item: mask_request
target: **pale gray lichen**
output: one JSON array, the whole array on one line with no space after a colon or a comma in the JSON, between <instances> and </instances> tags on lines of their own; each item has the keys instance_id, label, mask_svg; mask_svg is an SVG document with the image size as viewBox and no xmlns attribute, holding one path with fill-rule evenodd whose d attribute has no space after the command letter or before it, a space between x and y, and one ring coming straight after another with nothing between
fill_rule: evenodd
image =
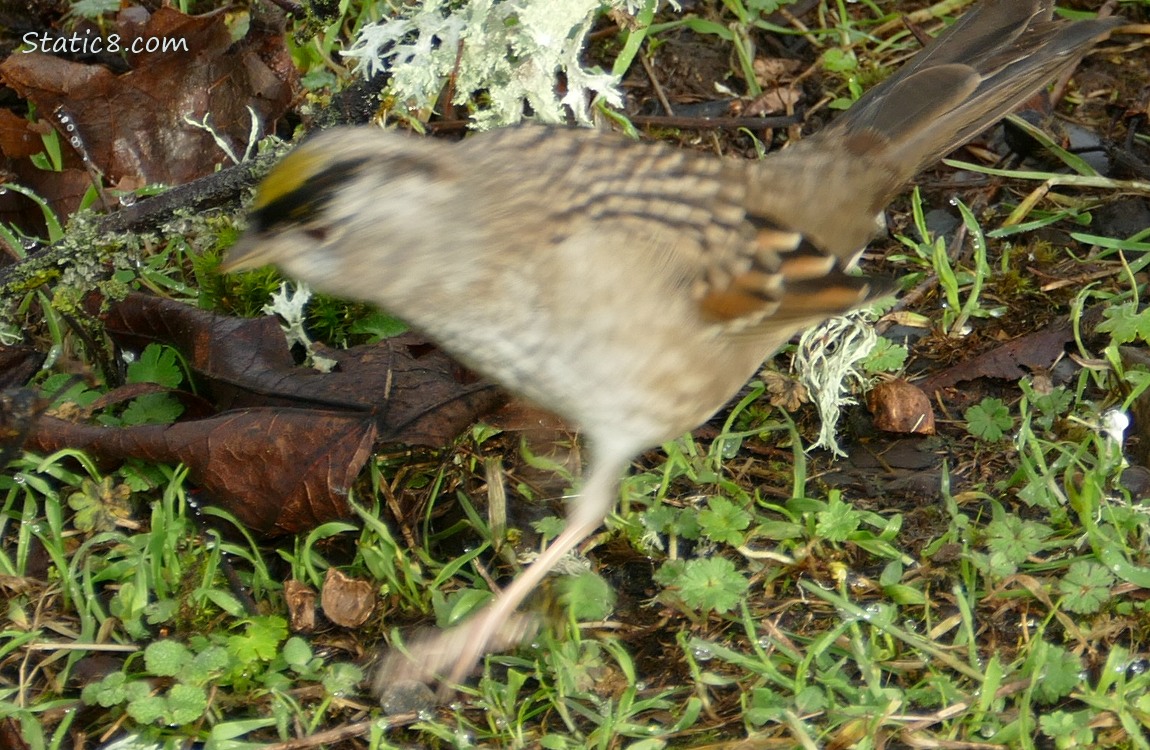
<instances>
[{"instance_id":1,"label":"pale gray lichen","mask_svg":"<svg viewBox=\"0 0 1150 750\"><path fill-rule=\"evenodd\" d=\"M430 111L454 74L452 104L473 105L477 92L484 92L484 105L471 113L473 128L488 129L519 122L528 107L536 120L553 123L565 122L569 112L578 123L590 124L590 107L598 98L615 107L622 103L618 76L583 65L580 59L587 34L595 18L605 7L632 13L651 0L540 0L426 0L403 15L366 26L345 56L357 61L357 69L367 76L389 75L389 91L395 99L414 110ZM565 83L562 95L557 81L561 74Z\"/></svg>"},{"instance_id":2,"label":"pale gray lichen","mask_svg":"<svg viewBox=\"0 0 1150 750\"><path fill-rule=\"evenodd\" d=\"M278 318L289 348L299 345L306 350L308 363L315 369L325 373L332 372L338 363L335 359L321 355L306 329L305 307L313 296L310 288L306 283L300 282L293 284L282 282L278 292L271 295L270 302L263 307L263 312Z\"/></svg>"},{"instance_id":3,"label":"pale gray lichen","mask_svg":"<svg viewBox=\"0 0 1150 750\"><path fill-rule=\"evenodd\" d=\"M868 310L857 310L844 316L833 318L816 327L807 330L801 337L793 362L793 369L798 373L800 381L812 395L821 419L820 436L810 449L826 448L838 456L846 456L837 441L836 431L842 407L856 403L851 395L852 385L861 387L867 383L867 378L859 366L875 346L878 338L873 326L873 314Z\"/></svg>"}]
</instances>

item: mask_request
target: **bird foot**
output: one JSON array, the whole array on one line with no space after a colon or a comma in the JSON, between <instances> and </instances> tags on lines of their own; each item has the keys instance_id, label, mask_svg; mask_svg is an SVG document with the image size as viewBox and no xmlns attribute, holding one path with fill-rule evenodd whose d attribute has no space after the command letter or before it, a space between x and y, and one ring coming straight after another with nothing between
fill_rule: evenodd
<instances>
[{"instance_id":1,"label":"bird foot","mask_svg":"<svg viewBox=\"0 0 1150 750\"><path fill-rule=\"evenodd\" d=\"M382 698L393 685L404 683L440 684L437 697L441 703L450 698L459 683L471 673L481 658L488 653L509 650L521 644L535 635L538 630L539 618L531 614L516 613L506 616L499 610L490 605L477 615L458 625L446 630L425 630L400 648L393 647L386 652L376 672L373 687L376 695Z\"/></svg>"}]
</instances>

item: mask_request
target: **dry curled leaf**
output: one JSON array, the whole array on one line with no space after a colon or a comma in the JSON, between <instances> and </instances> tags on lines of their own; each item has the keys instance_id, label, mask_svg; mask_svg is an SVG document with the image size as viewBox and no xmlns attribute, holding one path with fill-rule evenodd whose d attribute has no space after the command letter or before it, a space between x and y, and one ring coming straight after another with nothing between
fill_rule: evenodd
<instances>
[{"instance_id":1,"label":"dry curled leaf","mask_svg":"<svg viewBox=\"0 0 1150 750\"><path fill-rule=\"evenodd\" d=\"M376 599L374 587L366 581L351 578L334 568L328 568L321 594L321 603L325 616L336 625L352 628L362 625L370 616L375 607Z\"/></svg>"},{"instance_id":2,"label":"dry curled leaf","mask_svg":"<svg viewBox=\"0 0 1150 750\"><path fill-rule=\"evenodd\" d=\"M795 412L805 403L809 401L809 395L805 386L796 379L771 370L764 370L759 377L764 381L771 405L789 412Z\"/></svg>"},{"instance_id":3,"label":"dry curled leaf","mask_svg":"<svg viewBox=\"0 0 1150 750\"><path fill-rule=\"evenodd\" d=\"M873 417L876 427L887 432L908 434L935 435L935 421L930 400L922 390L902 379L897 379L877 384L867 395L867 405Z\"/></svg>"},{"instance_id":4,"label":"dry curled leaf","mask_svg":"<svg viewBox=\"0 0 1150 750\"><path fill-rule=\"evenodd\" d=\"M297 633L309 633L314 631L316 623L316 608L317 594L312 587L296 579L290 579L284 582L284 598L288 609L291 631Z\"/></svg>"}]
</instances>

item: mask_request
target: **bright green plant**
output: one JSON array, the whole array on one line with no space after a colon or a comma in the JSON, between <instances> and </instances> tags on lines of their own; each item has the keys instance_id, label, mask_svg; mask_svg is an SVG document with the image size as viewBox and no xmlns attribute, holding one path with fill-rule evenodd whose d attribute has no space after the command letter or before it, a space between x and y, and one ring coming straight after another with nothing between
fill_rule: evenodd
<instances>
[{"instance_id":1,"label":"bright green plant","mask_svg":"<svg viewBox=\"0 0 1150 750\"><path fill-rule=\"evenodd\" d=\"M1013 420L1005 403L999 398L989 397L983 399L978 403L968 408L964 413L968 432L978 438L988 442L996 442L1002 439L1013 425Z\"/></svg>"}]
</instances>

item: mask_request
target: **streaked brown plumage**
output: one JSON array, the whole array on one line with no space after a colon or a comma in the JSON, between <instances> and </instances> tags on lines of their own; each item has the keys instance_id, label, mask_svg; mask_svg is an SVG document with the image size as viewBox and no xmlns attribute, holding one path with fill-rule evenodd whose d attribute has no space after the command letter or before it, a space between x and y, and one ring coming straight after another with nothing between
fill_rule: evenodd
<instances>
[{"instance_id":1,"label":"streaked brown plumage","mask_svg":"<svg viewBox=\"0 0 1150 750\"><path fill-rule=\"evenodd\" d=\"M598 527L613 506L619 477L636 454L698 426L733 396L764 360L800 330L872 300L881 290L846 271L875 230L875 216L918 170L966 141L1076 61L1117 24L1114 20L1054 22L1048 0L986 0L822 132L758 162L721 160L588 130L522 127L475 135L455 145L371 129L340 129L320 134L289 155L270 175L255 203L251 232L226 261L233 270L271 263L324 291L373 302L407 319L468 365L579 425L589 438L592 458L581 495L573 504L566 530L506 591L464 625L414 642L412 660L388 659L382 680L445 678L449 685L466 676L525 597L560 559Z\"/></svg>"}]
</instances>

